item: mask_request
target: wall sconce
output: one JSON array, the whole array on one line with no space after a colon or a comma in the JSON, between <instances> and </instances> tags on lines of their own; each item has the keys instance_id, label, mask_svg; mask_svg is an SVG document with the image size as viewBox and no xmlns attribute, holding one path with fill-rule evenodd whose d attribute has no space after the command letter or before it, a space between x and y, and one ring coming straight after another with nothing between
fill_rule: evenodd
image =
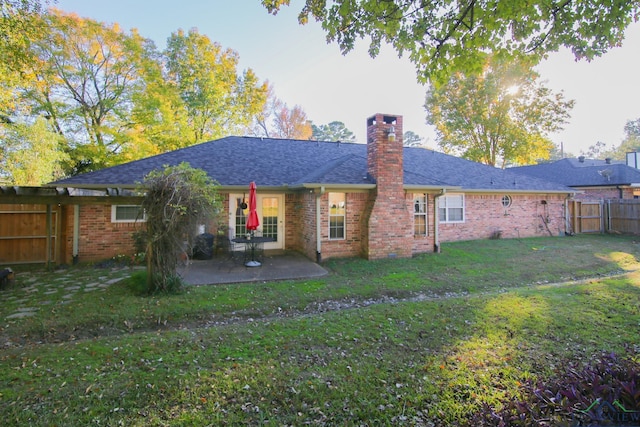
<instances>
[{"instance_id":1,"label":"wall sconce","mask_svg":"<svg viewBox=\"0 0 640 427\"><path fill-rule=\"evenodd\" d=\"M395 141L396 136L395 133L395 128L392 124L389 129L387 134L388 140L389 141Z\"/></svg>"}]
</instances>

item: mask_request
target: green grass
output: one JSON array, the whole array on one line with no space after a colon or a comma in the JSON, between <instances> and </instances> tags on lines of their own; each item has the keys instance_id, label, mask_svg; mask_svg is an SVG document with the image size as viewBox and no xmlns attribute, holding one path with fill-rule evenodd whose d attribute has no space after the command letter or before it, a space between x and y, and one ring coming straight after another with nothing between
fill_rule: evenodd
<instances>
[{"instance_id":1,"label":"green grass","mask_svg":"<svg viewBox=\"0 0 640 427\"><path fill-rule=\"evenodd\" d=\"M146 297L136 295L136 280L126 279L101 289L94 284L131 276L132 271L77 268L59 272L23 271L18 274L16 286L2 292L0 340L0 409L4 425L125 425L129 426L170 425L465 425L465 420L485 403L499 408L501 399L515 394L526 380L553 376L568 360L590 361L590 356L602 350L624 352L626 347L636 345L640 329L639 247L633 238L617 236L579 236L575 237L463 242L443 245L443 253L422 256L409 260L336 260L325 263L331 274L320 279L266 283L189 287L177 295ZM32 317L6 318L27 305L38 309ZM64 286L78 286L71 296Z\"/></svg>"}]
</instances>

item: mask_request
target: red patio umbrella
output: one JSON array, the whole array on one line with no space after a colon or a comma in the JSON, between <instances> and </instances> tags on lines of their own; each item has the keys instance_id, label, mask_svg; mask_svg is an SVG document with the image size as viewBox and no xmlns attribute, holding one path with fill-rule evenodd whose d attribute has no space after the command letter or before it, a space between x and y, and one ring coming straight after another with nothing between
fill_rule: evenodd
<instances>
[{"instance_id":1,"label":"red patio umbrella","mask_svg":"<svg viewBox=\"0 0 640 427\"><path fill-rule=\"evenodd\" d=\"M249 214L246 223L246 229L252 231L252 232L258 228L260 224L256 209L257 208L256 193L256 186L255 182L251 182L249 186Z\"/></svg>"}]
</instances>

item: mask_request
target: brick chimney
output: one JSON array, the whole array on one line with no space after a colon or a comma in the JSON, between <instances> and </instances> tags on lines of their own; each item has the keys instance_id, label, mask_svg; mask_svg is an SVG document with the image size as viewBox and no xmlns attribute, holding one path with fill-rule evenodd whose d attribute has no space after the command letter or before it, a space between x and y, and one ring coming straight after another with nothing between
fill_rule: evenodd
<instances>
[{"instance_id":1,"label":"brick chimney","mask_svg":"<svg viewBox=\"0 0 640 427\"><path fill-rule=\"evenodd\" d=\"M413 241L413 220L406 201L403 185L403 141L402 116L377 114L367 120L367 159L368 175L377 183L372 207L368 218L366 254L368 259L376 259L392 257L411 257Z\"/></svg>"}]
</instances>

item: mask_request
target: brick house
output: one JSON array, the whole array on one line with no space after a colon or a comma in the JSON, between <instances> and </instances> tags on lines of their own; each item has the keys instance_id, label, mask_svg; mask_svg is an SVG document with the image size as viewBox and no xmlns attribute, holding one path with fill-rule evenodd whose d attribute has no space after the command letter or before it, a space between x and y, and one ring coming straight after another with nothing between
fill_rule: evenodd
<instances>
[{"instance_id":1,"label":"brick house","mask_svg":"<svg viewBox=\"0 0 640 427\"><path fill-rule=\"evenodd\" d=\"M510 171L530 177L542 178L563 184L576 190L575 200L581 201L615 199L637 199L640 195L640 171L637 167L638 163L636 160L638 153L628 153L627 158L627 163L621 162L614 162L610 159L601 160L593 159L587 159L583 156L576 158L567 158L552 162L534 165L510 168Z\"/></svg>"},{"instance_id":2,"label":"brick house","mask_svg":"<svg viewBox=\"0 0 640 427\"><path fill-rule=\"evenodd\" d=\"M506 238L551 235L563 235L566 229L566 205L574 190L559 184L499 169L422 148L402 146L402 116L376 114L367 120L367 144L273 139L254 137L228 137L54 182L48 186L64 194L64 200L58 197L60 238L58 262L92 261L133 252L133 233L142 225L134 220L139 212L131 192L150 170L187 161L192 167L203 169L217 182L224 201L224 220L217 224L208 224L206 231L215 234L219 231L231 237L245 233L244 222L247 213L243 203L248 197L248 183L255 180L257 186L258 210L262 233L274 237L274 242L265 244L265 249L295 250L318 262L329 258L358 256L370 259L409 257L416 254L439 251L441 242L502 237Z\"/></svg>"}]
</instances>

